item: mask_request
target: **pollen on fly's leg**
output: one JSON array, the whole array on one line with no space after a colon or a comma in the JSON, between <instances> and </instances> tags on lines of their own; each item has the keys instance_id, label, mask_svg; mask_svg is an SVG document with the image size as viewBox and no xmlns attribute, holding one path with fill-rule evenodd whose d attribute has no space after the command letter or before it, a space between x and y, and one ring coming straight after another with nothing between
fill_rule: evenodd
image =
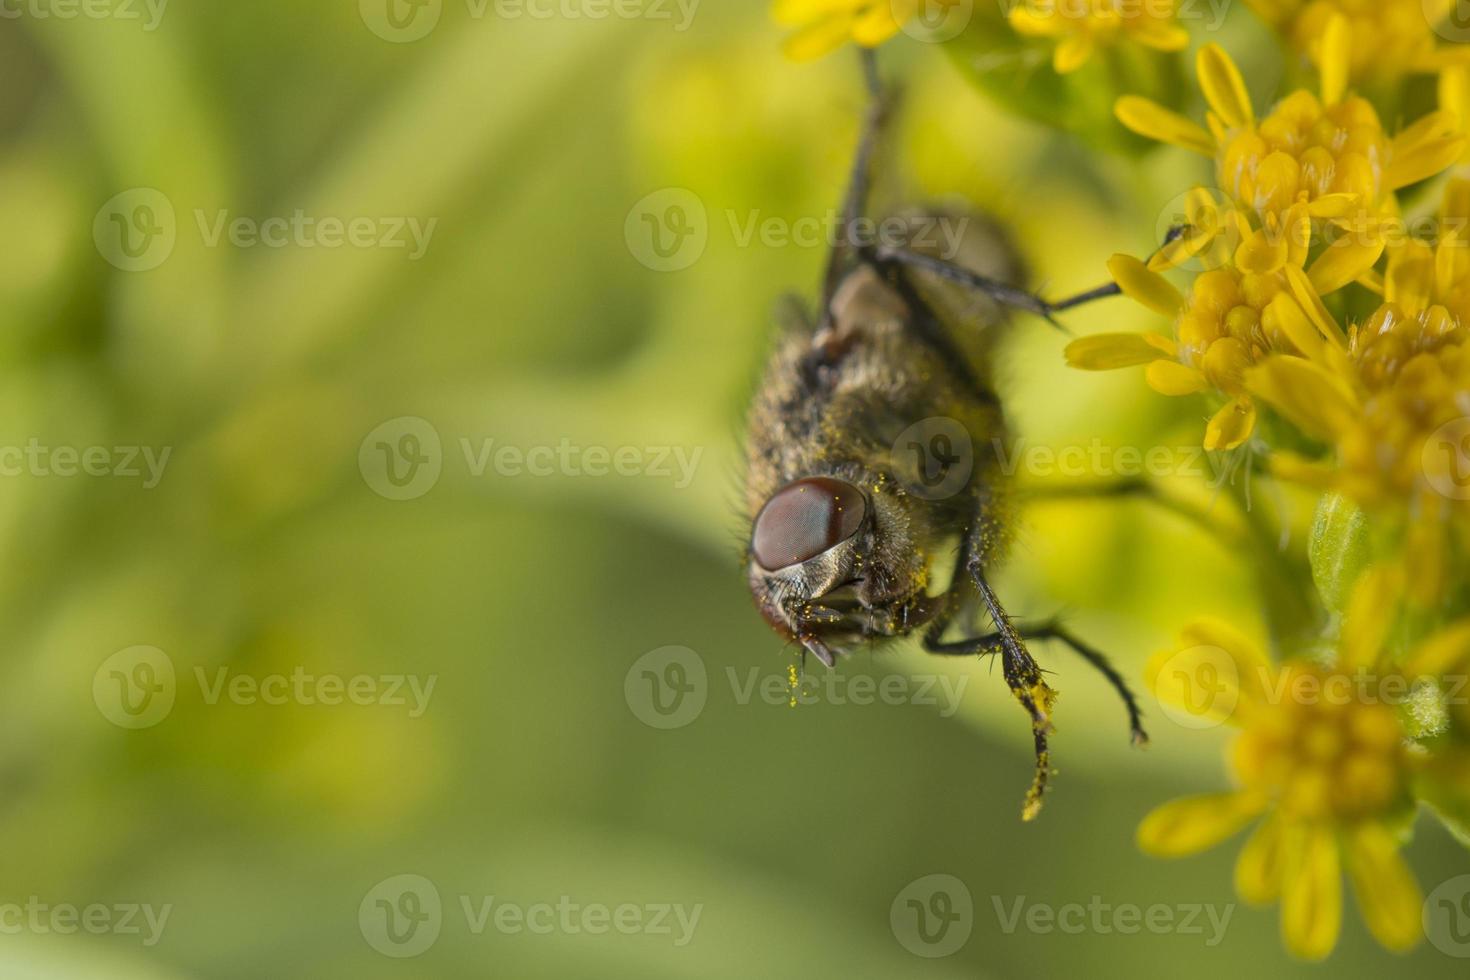
<instances>
[{"instance_id":1,"label":"pollen on fly's leg","mask_svg":"<svg viewBox=\"0 0 1470 980\"><path fill-rule=\"evenodd\" d=\"M1048 737L1052 729L1051 714L1057 692L1046 682L1042 669L1027 648L1025 640L1055 639L1064 642L1102 673L1124 701L1128 716L1131 740L1136 745L1145 745L1149 739L1142 725L1142 714L1135 695L1106 657L1054 621L1023 633L1011 619L985 576L983 556L967 539L961 550L956 574L964 573L977 591L984 607L996 629L983 635L948 641L942 639L955 611L953 602L947 614L934 622L923 638L926 651L943 655L1001 655L1003 675L1012 694L1027 712L1032 726L1036 773L1023 803L1022 818L1029 821L1038 815L1052 775Z\"/></svg>"}]
</instances>

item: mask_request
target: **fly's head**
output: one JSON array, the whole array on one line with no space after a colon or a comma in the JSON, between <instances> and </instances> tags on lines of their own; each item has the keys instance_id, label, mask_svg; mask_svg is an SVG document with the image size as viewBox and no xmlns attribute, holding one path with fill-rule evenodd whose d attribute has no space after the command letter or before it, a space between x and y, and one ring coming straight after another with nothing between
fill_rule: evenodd
<instances>
[{"instance_id":1,"label":"fly's head","mask_svg":"<svg viewBox=\"0 0 1470 980\"><path fill-rule=\"evenodd\" d=\"M851 480L828 476L805 477L780 488L767 500L754 519L748 551L748 577L753 596L764 618L783 637L796 641L830 668L839 654L866 637L903 635L933 618L939 603L927 595L928 563L918 531L925 524L912 497L887 489L884 479L854 475Z\"/></svg>"}]
</instances>

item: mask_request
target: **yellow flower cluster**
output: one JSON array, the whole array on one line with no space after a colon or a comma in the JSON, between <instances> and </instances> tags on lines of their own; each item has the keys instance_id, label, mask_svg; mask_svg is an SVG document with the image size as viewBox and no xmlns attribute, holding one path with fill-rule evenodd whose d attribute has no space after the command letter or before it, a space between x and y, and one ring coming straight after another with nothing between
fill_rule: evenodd
<instances>
[{"instance_id":1,"label":"yellow flower cluster","mask_svg":"<svg viewBox=\"0 0 1470 980\"><path fill-rule=\"evenodd\" d=\"M1445 23L1453 11L1455 0L1246 0L1249 5L1281 32L1294 49L1320 69L1323 62L1322 43L1330 20L1341 16L1348 24L1351 52L1350 71L1353 82L1367 84L1393 84L1409 74L1438 72L1448 65L1465 62L1466 50L1445 44L1436 29Z\"/></svg>"},{"instance_id":2,"label":"yellow flower cluster","mask_svg":"<svg viewBox=\"0 0 1470 980\"><path fill-rule=\"evenodd\" d=\"M1410 691L1452 670L1462 675L1470 664L1470 620L1444 628L1399 660L1389 655L1385 641L1402 578L1395 571L1380 569L1365 574L1356 588L1333 662L1325 665L1302 658L1274 666L1258 646L1221 621L1201 620L1184 629L1177 646L1157 655L1148 667L1150 686L1169 710L1201 726L1229 723L1240 731L1228 753L1237 790L1178 799L1156 809L1139 825L1138 842L1146 852L1163 857L1184 857L1216 845L1259 818L1260 823L1239 854L1235 876L1238 894L1251 904L1281 903L1283 940L1297 957L1320 960L1333 950L1341 928L1343 871L1351 882L1362 917L1377 940L1391 950L1406 951L1421 941L1423 895L1399 852L1402 829L1413 816L1412 783L1440 763L1433 756L1412 752L1402 714Z\"/></svg>"},{"instance_id":3,"label":"yellow flower cluster","mask_svg":"<svg viewBox=\"0 0 1470 980\"><path fill-rule=\"evenodd\" d=\"M1115 120L1136 134L1201 154L1211 162L1213 186L1197 186L1185 197L1185 222L1151 258L1115 255L1107 265L1120 292L1168 321L1168 330L1088 335L1067 345L1068 363L1089 371L1140 368L1149 387L1167 396L1211 398L1213 410L1201 438L1207 450L1268 453L1271 476L1324 494L1309 550L1325 633L1316 644L1289 646L1280 662L1220 620L1199 620L1148 665L1148 682L1165 709L1191 727L1229 723L1239 729L1228 758L1235 790L1167 802L1143 820L1137 841L1149 853L1173 858L1201 851L1256 823L1236 862L1236 889L1249 903L1280 903L1283 940L1295 956L1320 960L1337 945L1346 879L1370 933L1388 950L1407 951L1421 940L1423 897L1399 850L1421 802L1470 840L1470 706L1449 699L1470 670L1470 361L1470 46L1444 43L1454 0L1247 0L1319 79L1314 90L1296 89L1258 115L1239 67L1219 45L1204 44L1194 59L1205 111L1202 121L1137 94L1116 99ZM1189 47L1175 4L1164 0L1017 0L1005 18L1018 35L1051 40L1054 71L1075 72L1098 50L1122 41L1165 53ZM776 19L797 29L786 44L794 58L817 56L847 42L877 46L931 7L923 0L775 0ZM1439 110L1405 114L1423 87L1404 85L1414 75L1438 75ZM1440 201L1432 229L1410 236L1404 214L1431 210ZM1352 540L1345 544L1321 515L1349 511ZM1197 270L1184 290L1173 280L1187 267ZM958 10L962 0L928 0Z\"/></svg>"},{"instance_id":4,"label":"yellow flower cluster","mask_svg":"<svg viewBox=\"0 0 1470 980\"><path fill-rule=\"evenodd\" d=\"M1128 39L1146 47L1162 51L1181 51L1188 45L1189 33L1177 23L1174 0L1156 0L1142 4L1136 0L1025 0L1012 8L1008 18L1012 27L1021 35L1054 39L1057 43L1053 56L1053 68L1063 75L1079 69L1097 49Z\"/></svg>"},{"instance_id":5,"label":"yellow flower cluster","mask_svg":"<svg viewBox=\"0 0 1470 980\"><path fill-rule=\"evenodd\" d=\"M1174 0L1017 0L1005 18L1019 36L1054 40L1053 67L1061 75L1078 70L1098 50L1126 40L1165 53L1183 50L1188 45L1189 33L1177 23ZM786 53L795 60L807 60L821 56L849 42L871 48L888 41L914 19L950 15L968 18L987 15L973 0L773 0L773 18L780 24L795 29L785 44Z\"/></svg>"},{"instance_id":6,"label":"yellow flower cluster","mask_svg":"<svg viewBox=\"0 0 1470 980\"><path fill-rule=\"evenodd\" d=\"M1399 691L1444 692L1470 671L1470 621L1456 619L1470 585L1470 178L1448 178L1434 228L1421 240L1408 235L1397 194L1465 162L1470 114L1470 71L1437 46L1421 7L1383 0L1298 2L1258 3L1320 71L1320 91L1295 90L1261 119L1253 111L1241 73L1222 49L1208 44L1198 52L1196 73L1209 108L1203 125L1147 99L1124 96L1115 107L1119 121L1140 134L1201 153L1213 161L1215 188L1196 188L1186 200L1187 227L1148 261L1118 254L1108 266L1122 293L1170 321L1171 333L1089 335L1067 346L1069 364L1092 371L1141 366L1148 385L1167 396L1210 394L1219 406L1205 427L1203 445L1210 450L1269 449L1272 475L1354 503L1368 516L1371 569L1359 572L1334 633L1335 658L1303 650L1274 666L1260 649L1220 622L1199 621L1150 665L1150 684L1164 705L1242 730L1229 755L1236 791L1178 800L1155 810L1139 828L1139 845L1152 854L1176 857L1206 848L1261 819L1237 861L1236 889L1247 902L1280 902L1284 943L1302 959L1326 957L1340 934L1344 872L1369 930L1387 949L1406 951L1422 938L1422 895L1399 854L1402 833L1421 799L1470 807L1470 712L1445 710L1431 739L1405 696L1387 701L1362 679L1397 679ZM1348 90L1356 82L1386 83L1410 73L1439 71L1442 107L1389 134L1372 102ZM1409 620L1442 626L1405 653L1389 640ZM1165 275L1189 263L1203 268L1183 293ZM1323 447L1307 455L1268 445L1287 438Z\"/></svg>"},{"instance_id":7,"label":"yellow flower cluster","mask_svg":"<svg viewBox=\"0 0 1470 980\"><path fill-rule=\"evenodd\" d=\"M1200 50L1196 68L1209 108L1206 128L1149 100L1125 96L1116 106L1119 119L1136 132L1209 155L1214 160L1219 193L1200 188L1190 198L1188 228L1147 263L1120 255L1109 266L1124 293L1173 320L1175 338L1112 334L1085 338L1068 347L1069 363L1093 371L1145 363L1150 386L1170 396L1212 391L1225 401L1206 427L1204 446L1225 451L1245 444L1255 429L1257 410L1247 373L1273 356L1306 357L1330 337L1346 336L1330 323L1322 298L1357 282L1374 283L1374 269L1390 242L1399 242L1396 191L1446 170L1467 147L1455 112L1435 111L1389 138L1370 102L1347 94L1346 21L1331 19L1323 50L1335 52L1336 61L1324 71L1321 97L1300 89L1281 101L1267 117L1257 121L1239 70L1223 50L1210 44ZM1210 268L1196 279L1186 299L1161 274L1172 267L1202 257ZM1460 289L1455 255L1440 276L1444 290ZM1405 252L1404 266L1423 267L1422 257Z\"/></svg>"}]
</instances>

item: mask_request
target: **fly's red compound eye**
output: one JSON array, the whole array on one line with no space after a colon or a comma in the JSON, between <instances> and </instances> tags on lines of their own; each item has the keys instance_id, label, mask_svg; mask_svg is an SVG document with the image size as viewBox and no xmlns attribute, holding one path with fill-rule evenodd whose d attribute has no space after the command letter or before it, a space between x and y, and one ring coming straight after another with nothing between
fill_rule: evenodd
<instances>
[{"instance_id":1,"label":"fly's red compound eye","mask_svg":"<svg viewBox=\"0 0 1470 980\"><path fill-rule=\"evenodd\" d=\"M752 539L752 554L758 564L765 569L774 570L807 561L852 536L860 526L866 511L866 500L856 488L840 480L822 477L800 479L777 491L763 507L756 519Z\"/></svg>"}]
</instances>

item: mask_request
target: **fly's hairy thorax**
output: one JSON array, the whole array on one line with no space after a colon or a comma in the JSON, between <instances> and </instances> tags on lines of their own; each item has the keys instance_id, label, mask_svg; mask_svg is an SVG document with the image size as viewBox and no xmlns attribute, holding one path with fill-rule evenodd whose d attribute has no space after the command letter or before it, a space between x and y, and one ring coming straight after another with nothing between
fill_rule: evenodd
<instances>
[{"instance_id":1,"label":"fly's hairy thorax","mask_svg":"<svg viewBox=\"0 0 1470 980\"><path fill-rule=\"evenodd\" d=\"M892 479L898 491L922 487L924 459L904 437L915 426L932 419L953 420L968 434L973 470L960 492L999 482L996 447L1006 434L1000 404L990 389L988 345L976 341L984 325L969 324L969 337L938 321L870 267L861 266L848 275L834 297L832 326L819 330L795 329L783 339L754 404L748 447L747 504L751 517L779 487L807 475L833 475L860 486L875 479ZM933 331L941 346L924 342L918 330ZM939 516L951 509L936 501Z\"/></svg>"}]
</instances>

